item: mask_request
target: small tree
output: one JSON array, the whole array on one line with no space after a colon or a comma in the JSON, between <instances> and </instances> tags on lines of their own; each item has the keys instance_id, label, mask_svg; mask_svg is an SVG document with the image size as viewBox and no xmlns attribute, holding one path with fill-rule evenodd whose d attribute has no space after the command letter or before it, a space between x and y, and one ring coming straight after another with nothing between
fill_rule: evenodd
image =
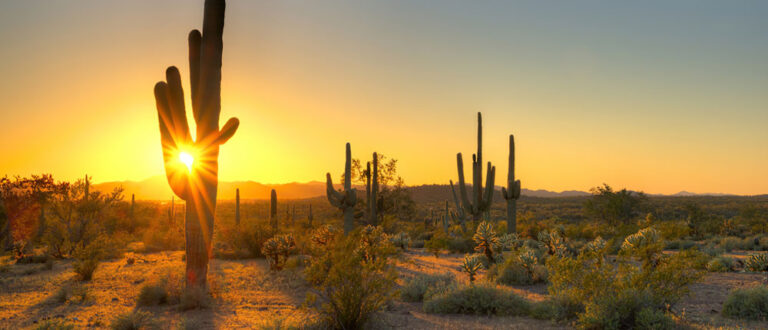
<instances>
[{"instance_id":1,"label":"small tree","mask_svg":"<svg viewBox=\"0 0 768 330\"><path fill-rule=\"evenodd\" d=\"M602 186L593 188L590 191L592 195L585 203L585 210L587 214L592 216L597 219L601 220L613 225L625 224L640 214L641 208L647 199L646 195L641 192L633 192L623 189L619 191L614 191L607 183Z\"/></svg>"}]
</instances>

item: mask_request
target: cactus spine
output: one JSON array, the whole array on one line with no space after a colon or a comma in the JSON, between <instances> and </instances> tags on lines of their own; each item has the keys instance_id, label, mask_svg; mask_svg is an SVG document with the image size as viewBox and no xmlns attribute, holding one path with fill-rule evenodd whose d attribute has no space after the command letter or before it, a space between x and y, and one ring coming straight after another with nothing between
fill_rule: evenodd
<instances>
[{"instance_id":1,"label":"cactus spine","mask_svg":"<svg viewBox=\"0 0 768 330\"><path fill-rule=\"evenodd\" d=\"M344 179L344 190L341 192L334 189L331 174L327 172L326 177L327 185L326 189L327 197L331 205L332 205L342 210L344 219L344 233L347 234L354 229L354 207L357 201L356 190L351 187L351 147L348 142L346 145L346 153Z\"/></svg>"},{"instance_id":2,"label":"cactus spine","mask_svg":"<svg viewBox=\"0 0 768 330\"><path fill-rule=\"evenodd\" d=\"M502 193L507 205L507 233L516 233L516 203L520 196L521 190L521 184L520 180L515 180L514 172L515 168L515 154L514 135L509 135L509 155L508 170L507 187L502 187Z\"/></svg>"},{"instance_id":3,"label":"cactus spine","mask_svg":"<svg viewBox=\"0 0 768 330\"><path fill-rule=\"evenodd\" d=\"M185 223L186 255L186 287L206 289L208 264L212 240L218 181L218 162L219 148L234 135L240 122L235 118L230 119L220 130L219 125L221 106L221 73L225 0L205 0L202 31L192 30L188 36L191 97L193 117L197 126L195 139L192 138L187 120L184 98L179 70L173 66L166 69L166 81L157 82L154 89L166 174L169 184L176 196L186 201ZM194 163L189 168L178 159L182 151L194 153Z\"/></svg>"},{"instance_id":4,"label":"cactus spine","mask_svg":"<svg viewBox=\"0 0 768 330\"><path fill-rule=\"evenodd\" d=\"M276 192L273 188L271 191L270 208L270 225L274 233L277 233L278 226L277 207L277 197Z\"/></svg>"},{"instance_id":5,"label":"cactus spine","mask_svg":"<svg viewBox=\"0 0 768 330\"><path fill-rule=\"evenodd\" d=\"M495 168L489 161L487 164L487 171L486 186L483 190L482 181L482 122L481 113L478 113L477 153L473 155L472 169L473 177L473 201L470 200L466 190L466 186L464 178L463 159L461 152L457 154L457 166L459 178L459 189L463 208L467 212L472 215L473 220L480 220L483 215L490 213L490 209L493 196L495 176Z\"/></svg>"}]
</instances>

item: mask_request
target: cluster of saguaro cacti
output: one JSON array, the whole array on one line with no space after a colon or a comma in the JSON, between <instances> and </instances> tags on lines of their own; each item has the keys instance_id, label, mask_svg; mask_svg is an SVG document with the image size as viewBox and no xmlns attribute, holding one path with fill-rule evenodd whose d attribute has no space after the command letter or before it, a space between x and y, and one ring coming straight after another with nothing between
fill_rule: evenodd
<instances>
[{"instance_id":1,"label":"cluster of saguaro cacti","mask_svg":"<svg viewBox=\"0 0 768 330\"><path fill-rule=\"evenodd\" d=\"M186 287L206 287L208 264L211 248L218 183L218 161L219 147L233 136L239 124L237 118L231 118L220 130L219 125L219 117L221 109L221 73L225 0L205 0L202 32L195 30L190 32L188 40L189 46L190 84L193 117L197 126L196 139L192 139L187 119L183 92L179 70L175 67L169 67L166 71L166 81L158 82L154 88L166 174L169 184L176 196L186 201L185 231L186 247ZM188 168L181 161L182 151L195 158Z\"/></svg>"},{"instance_id":2,"label":"cluster of saguaro cacti","mask_svg":"<svg viewBox=\"0 0 768 330\"><path fill-rule=\"evenodd\" d=\"M378 221L378 211L377 209L379 185L378 180L378 156L376 152L374 152L372 162L367 162L367 203L369 214L369 221L371 225L377 225Z\"/></svg>"},{"instance_id":3,"label":"cluster of saguaro cacti","mask_svg":"<svg viewBox=\"0 0 768 330\"><path fill-rule=\"evenodd\" d=\"M346 234L353 230L354 226L354 207L357 201L356 190L352 188L351 181L351 147L348 142L346 145L346 153L344 179L344 190L340 192L336 190L333 186L332 178L330 173L325 174L327 183L326 189L327 197L331 205L332 205L342 210L344 219L344 233Z\"/></svg>"},{"instance_id":4,"label":"cluster of saguaro cacti","mask_svg":"<svg viewBox=\"0 0 768 330\"><path fill-rule=\"evenodd\" d=\"M276 192L273 188L271 191L270 202L270 225L272 229L273 232L276 233L278 229L277 205L277 197Z\"/></svg>"},{"instance_id":5,"label":"cluster of saguaro cacti","mask_svg":"<svg viewBox=\"0 0 768 330\"><path fill-rule=\"evenodd\" d=\"M461 153L457 153L457 166L459 178L459 190L461 194L461 201L463 209L467 212L472 215L473 220L479 220L482 216L490 211L494 191L495 169L489 161L487 164L487 179L485 189L483 189L482 182L482 122L481 113L478 113L477 153L473 155L472 169L473 177L473 200L470 199L467 193L464 177L463 162L463 158Z\"/></svg>"},{"instance_id":6,"label":"cluster of saguaro cacti","mask_svg":"<svg viewBox=\"0 0 768 330\"><path fill-rule=\"evenodd\" d=\"M241 218L240 209L240 196L239 189L240 188L236 189L235 209L235 224L238 225L240 224L240 216Z\"/></svg>"},{"instance_id":7,"label":"cluster of saguaro cacti","mask_svg":"<svg viewBox=\"0 0 768 330\"><path fill-rule=\"evenodd\" d=\"M514 135L509 135L509 155L508 170L507 187L502 187L502 193L507 205L507 233L511 234L516 232L516 203L520 196L521 190L521 184L520 180L515 180L514 172L515 168L515 154Z\"/></svg>"}]
</instances>

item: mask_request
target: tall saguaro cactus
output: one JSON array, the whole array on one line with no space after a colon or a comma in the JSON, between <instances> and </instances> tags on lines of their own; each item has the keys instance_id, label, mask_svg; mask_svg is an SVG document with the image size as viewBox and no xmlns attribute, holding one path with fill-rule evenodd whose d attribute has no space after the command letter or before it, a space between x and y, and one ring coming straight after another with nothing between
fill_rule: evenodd
<instances>
[{"instance_id":1,"label":"tall saguaro cactus","mask_svg":"<svg viewBox=\"0 0 768 330\"><path fill-rule=\"evenodd\" d=\"M192 139L187 121L184 98L179 70L171 65L166 71L166 81L157 82L154 89L166 174L169 184L176 196L186 201L185 226L186 250L186 287L206 288L208 264L211 248L218 181L218 161L219 147L233 136L239 125L237 118L231 118L220 130L219 121L221 106L221 73L225 0L206 0L204 7L203 31L193 30L188 37L189 50L190 79L192 110L196 126L196 139Z\"/></svg>"},{"instance_id":2,"label":"tall saguaro cactus","mask_svg":"<svg viewBox=\"0 0 768 330\"><path fill-rule=\"evenodd\" d=\"M377 208L378 198L379 185L378 180L378 156L376 152L373 153L372 176L372 184L370 199L368 202L370 211L370 223L375 226L378 224L378 212Z\"/></svg>"},{"instance_id":3,"label":"tall saguaro cactus","mask_svg":"<svg viewBox=\"0 0 768 330\"><path fill-rule=\"evenodd\" d=\"M241 218L240 211L240 197L239 188L237 188L236 191L236 200L235 219L235 224L238 225L240 224L240 216Z\"/></svg>"},{"instance_id":4,"label":"tall saguaro cactus","mask_svg":"<svg viewBox=\"0 0 768 330\"><path fill-rule=\"evenodd\" d=\"M478 112L477 154L473 154L472 170L473 176L473 201L469 199L464 178L463 159L461 152L457 154L457 166L459 178L459 188L463 210L472 215L473 220L478 220L486 213L490 211L493 196L495 177L495 168L489 161L487 164L487 176L485 189L483 189L482 182L482 121L481 112Z\"/></svg>"},{"instance_id":5,"label":"tall saguaro cactus","mask_svg":"<svg viewBox=\"0 0 768 330\"><path fill-rule=\"evenodd\" d=\"M270 202L270 225L272 229L273 233L277 233L278 228L277 205L277 197L276 192L273 188L271 191Z\"/></svg>"},{"instance_id":6,"label":"tall saguaro cactus","mask_svg":"<svg viewBox=\"0 0 768 330\"><path fill-rule=\"evenodd\" d=\"M344 178L344 191L340 192L334 189L330 172L326 174L327 187L326 192L330 204L342 210L344 221L344 233L346 234L354 229L354 207L357 201L356 190L351 187L351 147L348 142L346 145L346 154Z\"/></svg>"},{"instance_id":7,"label":"tall saguaro cactus","mask_svg":"<svg viewBox=\"0 0 768 330\"><path fill-rule=\"evenodd\" d=\"M507 233L516 233L516 203L520 196L521 190L521 184L520 180L515 180L514 172L515 168L515 154L514 135L509 135L509 155L508 170L507 187L502 187L502 192L507 204Z\"/></svg>"}]
</instances>

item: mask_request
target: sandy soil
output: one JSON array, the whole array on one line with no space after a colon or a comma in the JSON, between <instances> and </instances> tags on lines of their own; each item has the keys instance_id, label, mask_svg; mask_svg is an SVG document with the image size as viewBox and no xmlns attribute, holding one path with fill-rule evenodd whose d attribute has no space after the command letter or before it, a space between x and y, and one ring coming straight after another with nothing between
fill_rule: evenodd
<instances>
[{"instance_id":1,"label":"sandy soil","mask_svg":"<svg viewBox=\"0 0 768 330\"><path fill-rule=\"evenodd\" d=\"M89 293L85 301L54 302L53 297L60 288L75 283L70 261L56 261L52 270L47 270L44 265L12 265L0 274L0 329L33 328L48 319L62 318L80 328L106 328L116 316L137 309L136 298L142 285L164 278L178 279L183 269L182 251L145 254L126 254L125 258L102 262L91 281L86 283ZM287 324L301 324L302 320L312 319L314 315L301 307L308 290L300 270L269 271L267 262L261 259L239 260L223 260L213 259L210 270L212 301L209 308L186 311L179 311L176 306L140 307L152 314L163 328L174 328L184 321L203 329L259 328ZM743 273L708 274L702 282L694 285L689 296L674 309L684 322L696 328L768 328L768 322L738 322L720 317L721 306L731 289L766 284L766 275ZM372 324L373 328L434 329L568 329L567 325L521 317L498 317L425 314L420 303L407 303L395 301L388 311L379 313ZM461 280L466 281L466 276L460 273L459 266L462 255L444 255L438 258L420 251L413 251L405 254L397 264L401 275L400 283L410 277L425 273L452 272ZM512 287L517 293L533 301L546 299L547 290L545 285ZM135 263L130 266L127 262L127 258L134 258Z\"/></svg>"}]
</instances>

